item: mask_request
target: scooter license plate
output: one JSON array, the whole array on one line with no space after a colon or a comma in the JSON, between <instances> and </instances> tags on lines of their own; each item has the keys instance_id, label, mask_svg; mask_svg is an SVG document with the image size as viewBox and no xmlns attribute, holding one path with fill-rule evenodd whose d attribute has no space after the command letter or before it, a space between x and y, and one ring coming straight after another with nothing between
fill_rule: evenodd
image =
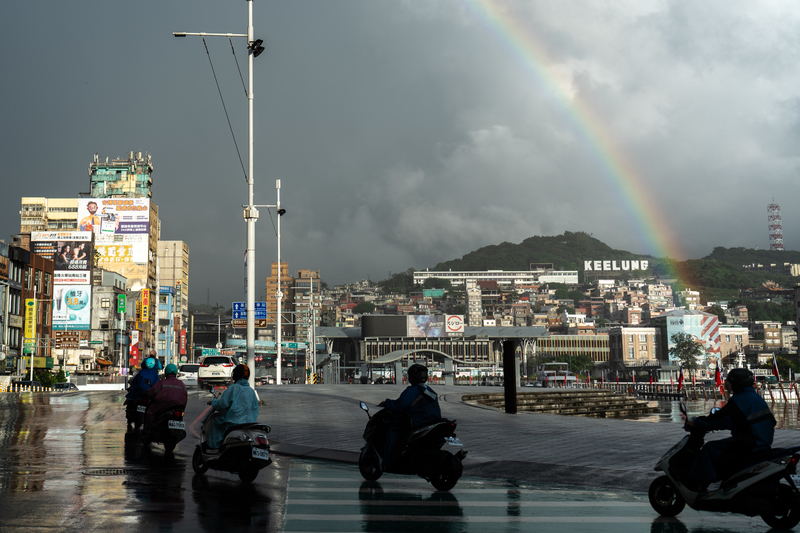
<instances>
[{"instance_id":1,"label":"scooter license plate","mask_svg":"<svg viewBox=\"0 0 800 533\"><path fill-rule=\"evenodd\" d=\"M169 420L168 423L168 429L172 429L185 430L185 421Z\"/></svg>"},{"instance_id":2,"label":"scooter license plate","mask_svg":"<svg viewBox=\"0 0 800 533\"><path fill-rule=\"evenodd\" d=\"M269 460L269 451L266 449L256 448L252 448L252 457L255 458L265 460Z\"/></svg>"},{"instance_id":3,"label":"scooter license plate","mask_svg":"<svg viewBox=\"0 0 800 533\"><path fill-rule=\"evenodd\" d=\"M455 446L463 446L463 443L456 437L447 437L445 440L447 444L449 444Z\"/></svg>"},{"instance_id":4,"label":"scooter license plate","mask_svg":"<svg viewBox=\"0 0 800 533\"><path fill-rule=\"evenodd\" d=\"M146 412L146 406L142 405L138 405L137 408L137 412L143 413Z\"/></svg>"}]
</instances>

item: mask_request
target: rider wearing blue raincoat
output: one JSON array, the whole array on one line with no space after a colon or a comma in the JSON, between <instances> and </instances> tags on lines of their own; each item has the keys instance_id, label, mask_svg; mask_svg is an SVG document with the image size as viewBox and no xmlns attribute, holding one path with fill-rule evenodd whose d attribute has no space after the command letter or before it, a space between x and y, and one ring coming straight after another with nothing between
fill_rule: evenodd
<instances>
[{"instance_id":1,"label":"rider wearing blue raincoat","mask_svg":"<svg viewBox=\"0 0 800 533\"><path fill-rule=\"evenodd\" d=\"M255 392L250 386L248 380L250 372L248 366L240 363L232 372L233 384L227 388L221 397L214 399L211 403L212 408L221 414L213 419L207 442L208 448L217 449L221 446L223 437L227 429L238 424L253 423L257 422L259 410L258 400Z\"/></svg>"},{"instance_id":2,"label":"rider wearing blue raincoat","mask_svg":"<svg viewBox=\"0 0 800 533\"><path fill-rule=\"evenodd\" d=\"M130 402L138 402L141 397L146 393L149 388L159 381L158 371L156 369L156 360L153 358L147 358L142 362L140 371L131 379L126 397Z\"/></svg>"}]
</instances>

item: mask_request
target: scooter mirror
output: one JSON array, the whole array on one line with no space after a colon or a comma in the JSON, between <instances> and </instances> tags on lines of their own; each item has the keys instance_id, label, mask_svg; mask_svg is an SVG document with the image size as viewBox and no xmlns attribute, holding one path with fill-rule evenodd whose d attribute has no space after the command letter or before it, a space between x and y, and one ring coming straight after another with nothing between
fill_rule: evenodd
<instances>
[{"instance_id":1,"label":"scooter mirror","mask_svg":"<svg viewBox=\"0 0 800 533\"><path fill-rule=\"evenodd\" d=\"M717 407L714 407L710 410L710 414L712 415L721 410Z\"/></svg>"},{"instance_id":2,"label":"scooter mirror","mask_svg":"<svg viewBox=\"0 0 800 533\"><path fill-rule=\"evenodd\" d=\"M361 409L367 411L367 412L369 411L368 407L365 402L361 401L360 404Z\"/></svg>"}]
</instances>

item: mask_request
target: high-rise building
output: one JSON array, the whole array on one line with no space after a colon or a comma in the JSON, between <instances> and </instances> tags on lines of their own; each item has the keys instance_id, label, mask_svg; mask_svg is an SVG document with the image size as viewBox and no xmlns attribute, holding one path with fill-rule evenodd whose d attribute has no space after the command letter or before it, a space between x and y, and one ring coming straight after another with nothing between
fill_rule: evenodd
<instances>
[{"instance_id":1,"label":"high-rise building","mask_svg":"<svg viewBox=\"0 0 800 533\"><path fill-rule=\"evenodd\" d=\"M279 288L283 295L281 304L282 310L282 337L290 337L294 336L294 329L291 318L291 313L286 311L292 311L294 307L293 293L292 288L294 285L294 278L289 275L288 263L284 262L280 262L280 273L277 263L272 262L270 275L266 281L267 323L269 328L275 330L277 311L277 298L276 294Z\"/></svg>"},{"instance_id":2,"label":"high-rise building","mask_svg":"<svg viewBox=\"0 0 800 533\"><path fill-rule=\"evenodd\" d=\"M78 210L78 198L56 198L34 197L22 197L21 201L20 222L20 233L30 233L34 231L73 231L77 229L78 222L76 218Z\"/></svg>"},{"instance_id":3,"label":"high-rise building","mask_svg":"<svg viewBox=\"0 0 800 533\"><path fill-rule=\"evenodd\" d=\"M118 159L101 161L96 153L88 170L90 178L90 188L89 197L98 198L126 197L133 198L152 198L151 190L152 182L151 174L153 170L152 160L149 154L143 157L142 152L129 152L128 159Z\"/></svg>"},{"instance_id":4,"label":"high-rise building","mask_svg":"<svg viewBox=\"0 0 800 533\"><path fill-rule=\"evenodd\" d=\"M159 271L159 286L175 287L175 315L181 315L181 328L188 322L189 281L189 245L183 241L167 241L159 240L158 245Z\"/></svg>"},{"instance_id":5,"label":"high-rise building","mask_svg":"<svg viewBox=\"0 0 800 533\"><path fill-rule=\"evenodd\" d=\"M295 336L298 342L306 342L310 336L311 332L311 324L312 318L315 327L319 327L321 316L320 281L319 270L299 269L294 279L293 292L294 308L296 321Z\"/></svg>"}]
</instances>

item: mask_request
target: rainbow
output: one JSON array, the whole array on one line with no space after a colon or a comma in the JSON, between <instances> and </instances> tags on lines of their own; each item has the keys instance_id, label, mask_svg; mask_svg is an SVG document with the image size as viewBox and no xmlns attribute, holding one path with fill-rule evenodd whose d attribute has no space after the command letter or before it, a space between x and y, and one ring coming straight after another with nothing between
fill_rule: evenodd
<instances>
[{"instance_id":1,"label":"rainbow","mask_svg":"<svg viewBox=\"0 0 800 533\"><path fill-rule=\"evenodd\" d=\"M524 26L502 0L461 0L463 4L500 44L530 72L539 86L545 89L574 130L583 141L602 170L602 174L611 188L619 193L623 209L631 226L636 229L639 243L653 257L681 259L686 257L661 210L649 192L640 173L622 151L595 112L577 95L569 94L552 67L553 62L548 56L547 49L530 28ZM675 276L685 280L685 273L674 272Z\"/></svg>"}]
</instances>

